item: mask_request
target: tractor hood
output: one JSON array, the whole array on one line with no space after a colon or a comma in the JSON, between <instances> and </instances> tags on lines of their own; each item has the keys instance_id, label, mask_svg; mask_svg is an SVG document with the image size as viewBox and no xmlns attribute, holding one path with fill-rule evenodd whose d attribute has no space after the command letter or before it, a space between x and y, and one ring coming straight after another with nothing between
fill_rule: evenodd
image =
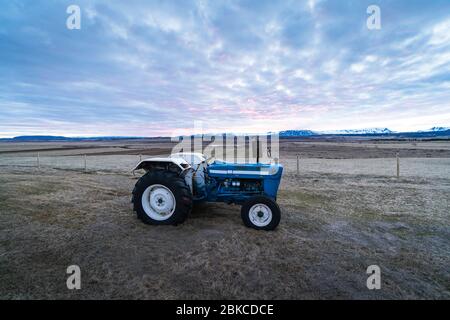
<instances>
[{"instance_id":1,"label":"tractor hood","mask_svg":"<svg viewBox=\"0 0 450 320\"><path fill-rule=\"evenodd\" d=\"M245 180L257 180L261 181L263 185L264 194L276 201L277 192L281 179L283 168L283 166L279 164L259 164L261 163L251 164L228 163L217 160L209 165L207 170L210 177L220 180L230 179Z\"/></svg>"},{"instance_id":2,"label":"tractor hood","mask_svg":"<svg viewBox=\"0 0 450 320\"><path fill-rule=\"evenodd\" d=\"M231 175L248 176L246 175L255 176L277 176L281 174L283 167L279 164L262 164L258 163L254 164L248 164L230 163L217 160L208 166L209 173L213 175L220 175L222 174L227 175Z\"/></svg>"}]
</instances>

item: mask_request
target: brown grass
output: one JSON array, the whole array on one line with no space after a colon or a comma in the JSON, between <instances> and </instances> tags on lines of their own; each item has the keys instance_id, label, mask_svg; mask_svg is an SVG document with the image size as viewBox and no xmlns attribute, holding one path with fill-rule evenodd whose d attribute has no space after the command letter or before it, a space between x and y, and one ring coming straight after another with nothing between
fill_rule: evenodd
<instances>
[{"instance_id":1,"label":"brown grass","mask_svg":"<svg viewBox=\"0 0 450 320\"><path fill-rule=\"evenodd\" d=\"M275 232L259 232L243 227L239 207L213 203L198 206L185 223L176 227L147 226L137 220L131 209L130 194L136 179L126 170L115 170L121 164L111 163L111 170L92 170L87 175L81 171L57 169L43 166L41 172L5 164L0 170L0 299L105 299L198 299L308 299L312 298L389 299L395 298L450 299L450 278L448 270L450 263L450 239L449 222L450 177L445 171L439 179L423 176L395 178L371 174L325 173L307 170L296 176L290 163L283 178L278 200L282 210L282 222ZM366 288L366 267L372 264L380 265L382 272L382 290L372 292ZM66 267L72 264L80 265L82 272L82 290L71 291L66 288Z\"/></svg>"}]
</instances>

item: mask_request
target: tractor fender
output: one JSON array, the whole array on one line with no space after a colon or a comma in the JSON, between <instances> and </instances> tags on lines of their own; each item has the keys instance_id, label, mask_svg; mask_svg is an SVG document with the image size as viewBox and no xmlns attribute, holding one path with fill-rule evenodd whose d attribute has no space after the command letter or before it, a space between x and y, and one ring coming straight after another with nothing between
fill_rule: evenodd
<instances>
[{"instance_id":1,"label":"tractor fender","mask_svg":"<svg viewBox=\"0 0 450 320\"><path fill-rule=\"evenodd\" d=\"M133 175L136 170L142 169L148 172L152 170L156 170L161 169L171 171L176 171L185 181L189 188L192 194L193 190L193 182L192 180L194 171L187 161L181 158L170 157L166 158L151 158L145 159L141 161L136 165L132 171Z\"/></svg>"},{"instance_id":2,"label":"tractor fender","mask_svg":"<svg viewBox=\"0 0 450 320\"><path fill-rule=\"evenodd\" d=\"M141 161L134 167L133 172L140 169L143 169L147 171L154 169L162 168L166 168L169 166L177 168L182 172L187 169L191 167L190 166L184 159L180 158L168 158L162 157L160 158L151 158L145 159Z\"/></svg>"}]
</instances>

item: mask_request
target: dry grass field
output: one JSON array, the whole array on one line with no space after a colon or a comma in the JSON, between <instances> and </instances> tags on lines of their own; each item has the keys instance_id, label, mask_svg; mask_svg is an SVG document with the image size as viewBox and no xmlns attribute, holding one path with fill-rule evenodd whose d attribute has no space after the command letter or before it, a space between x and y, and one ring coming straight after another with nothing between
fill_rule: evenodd
<instances>
[{"instance_id":1,"label":"dry grass field","mask_svg":"<svg viewBox=\"0 0 450 320\"><path fill-rule=\"evenodd\" d=\"M221 204L205 204L197 207L183 225L155 227L142 224L133 214L130 199L131 191L139 175L133 176L131 170L140 155L168 154L172 145L166 141L134 141L47 143L0 143L0 299L188 299L450 299L450 141L407 142L395 141L316 141L282 140L280 161L285 167L278 200L282 210L282 221L275 232L260 232L245 228L240 220L240 207ZM82 273L82 289L73 291L66 288L66 267L73 264L79 265ZM380 265L382 285L381 290L368 290L366 286L366 268L373 264ZM396 152L401 156L401 177L396 179ZM296 173L296 154L300 154L300 175ZM40 154L41 169L36 168L36 152ZM87 154L87 172L84 171L84 154Z\"/></svg>"}]
</instances>

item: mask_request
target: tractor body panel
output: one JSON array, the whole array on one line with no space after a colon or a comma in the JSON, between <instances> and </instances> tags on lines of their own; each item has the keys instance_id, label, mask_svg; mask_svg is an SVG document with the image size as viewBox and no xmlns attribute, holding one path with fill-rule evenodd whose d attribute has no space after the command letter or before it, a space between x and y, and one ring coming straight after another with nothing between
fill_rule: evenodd
<instances>
[{"instance_id":1,"label":"tractor body panel","mask_svg":"<svg viewBox=\"0 0 450 320\"><path fill-rule=\"evenodd\" d=\"M283 168L280 164L250 164L228 163L220 161L216 161L207 167L207 175L209 180L207 182L207 201L215 201L241 204L251 197L259 195L266 196L276 201L276 197L282 174Z\"/></svg>"}]
</instances>

